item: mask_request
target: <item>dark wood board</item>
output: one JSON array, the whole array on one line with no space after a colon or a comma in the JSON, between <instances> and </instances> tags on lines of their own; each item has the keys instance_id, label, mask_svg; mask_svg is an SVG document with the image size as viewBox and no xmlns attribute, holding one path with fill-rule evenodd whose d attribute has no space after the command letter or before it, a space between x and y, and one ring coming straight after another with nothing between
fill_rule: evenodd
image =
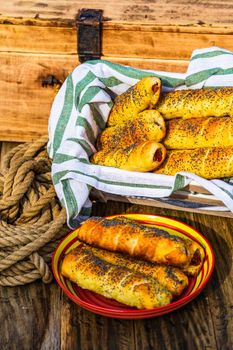
<instances>
[{"instance_id":1,"label":"dark wood board","mask_svg":"<svg viewBox=\"0 0 233 350\"><path fill-rule=\"evenodd\" d=\"M132 212L164 215L181 220L194 227L206 236L211 243L215 253L216 263L213 275L203 292L194 300L181 309L161 317L136 321L111 319L96 315L77 306L65 296L55 282L49 285L45 285L39 281L26 286L10 288L0 287L0 322L1 326L0 349L33 349L37 350L58 349L66 350L70 349L85 350L148 350L152 349L167 350L202 350L229 350L233 348L233 298L232 289L233 285L232 262L232 255L233 241L232 237L233 223L232 219L183 212L171 210L134 205L123 203L108 202L94 204L93 215L108 215L126 212Z\"/></svg>"}]
</instances>

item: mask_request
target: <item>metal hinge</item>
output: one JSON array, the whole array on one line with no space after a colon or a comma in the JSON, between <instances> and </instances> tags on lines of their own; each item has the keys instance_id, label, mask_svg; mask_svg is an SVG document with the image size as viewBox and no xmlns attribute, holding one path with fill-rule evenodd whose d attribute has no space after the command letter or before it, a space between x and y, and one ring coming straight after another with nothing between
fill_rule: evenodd
<instances>
[{"instance_id":1,"label":"metal hinge","mask_svg":"<svg viewBox=\"0 0 233 350\"><path fill-rule=\"evenodd\" d=\"M101 56L101 26L103 11L99 9L81 9L78 13L76 22L77 28L77 32L78 40L77 45L79 60L81 63L88 60L99 59Z\"/></svg>"}]
</instances>

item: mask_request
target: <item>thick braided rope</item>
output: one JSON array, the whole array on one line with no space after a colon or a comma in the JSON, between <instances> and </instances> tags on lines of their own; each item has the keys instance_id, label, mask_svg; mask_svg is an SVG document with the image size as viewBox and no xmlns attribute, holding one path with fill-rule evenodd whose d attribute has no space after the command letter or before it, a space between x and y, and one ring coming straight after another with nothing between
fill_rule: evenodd
<instances>
[{"instance_id":1,"label":"thick braided rope","mask_svg":"<svg viewBox=\"0 0 233 350\"><path fill-rule=\"evenodd\" d=\"M51 163L46 152L47 137L43 137L32 143L21 144L13 149L4 157L2 167L0 171L0 286L12 286L26 284L41 278L44 283L49 283L52 279L52 274L49 266L52 254L59 241L68 231L66 224L66 215L65 211L61 206L56 196L50 173Z\"/></svg>"}]
</instances>

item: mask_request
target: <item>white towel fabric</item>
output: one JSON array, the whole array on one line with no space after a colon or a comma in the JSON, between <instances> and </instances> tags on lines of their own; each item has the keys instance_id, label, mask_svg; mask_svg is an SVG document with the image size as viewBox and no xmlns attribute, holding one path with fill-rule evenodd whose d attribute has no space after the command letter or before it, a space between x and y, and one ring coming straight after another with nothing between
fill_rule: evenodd
<instances>
[{"instance_id":1,"label":"white towel fabric","mask_svg":"<svg viewBox=\"0 0 233 350\"><path fill-rule=\"evenodd\" d=\"M164 91L176 89L198 88L212 86L233 86L233 53L217 47L213 47L193 51L187 72L183 74L157 71L141 70L115 64L102 60L90 61L80 65L69 75L56 96L52 106L49 122L49 139L48 148L49 156L53 159L52 170L52 176L56 192L62 204L66 208L68 218L67 223L72 228L77 227L79 223L91 214L91 202L88 197L92 187L105 192L128 196L155 198L168 201L171 193L176 190L181 189L193 180L201 185L222 201L226 205L215 209L233 211L233 182L230 178L224 181L218 179L209 181L191 173L185 172L170 176L147 173L132 172L109 167L90 164L89 157L95 151L95 141L100 131L104 129L112 104L113 95L118 95L124 92L139 80L146 76L158 76L161 80ZM209 209L214 210L210 205Z\"/></svg>"}]
</instances>

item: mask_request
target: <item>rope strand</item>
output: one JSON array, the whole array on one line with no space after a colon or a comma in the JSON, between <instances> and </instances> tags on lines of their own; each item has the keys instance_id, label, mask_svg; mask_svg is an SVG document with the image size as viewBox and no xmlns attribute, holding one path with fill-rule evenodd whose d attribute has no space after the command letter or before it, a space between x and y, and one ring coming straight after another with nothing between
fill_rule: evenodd
<instances>
[{"instance_id":1,"label":"rope strand","mask_svg":"<svg viewBox=\"0 0 233 350\"><path fill-rule=\"evenodd\" d=\"M51 177L51 162L46 151L47 137L43 137L31 143L20 144L9 152L4 157L0 171L0 286L13 286L27 284L41 278L44 283L49 283L52 279L52 274L49 267L52 254L59 241L68 231L66 224L66 216L65 209L62 208L56 196Z\"/></svg>"}]
</instances>

